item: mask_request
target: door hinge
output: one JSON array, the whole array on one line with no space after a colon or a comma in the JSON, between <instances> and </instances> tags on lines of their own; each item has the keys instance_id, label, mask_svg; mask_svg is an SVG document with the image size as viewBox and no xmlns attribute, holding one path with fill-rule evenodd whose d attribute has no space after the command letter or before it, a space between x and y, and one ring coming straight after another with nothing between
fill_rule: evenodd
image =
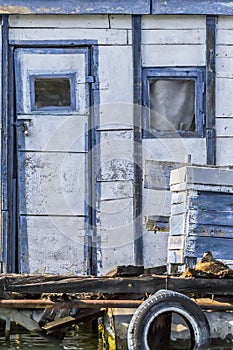
<instances>
[{"instance_id":1,"label":"door hinge","mask_svg":"<svg viewBox=\"0 0 233 350\"><path fill-rule=\"evenodd\" d=\"M97 81L97 77L95 76L87 76L87 83L90 83L91 84L91 88L94 90L98 90L99 88L99 82Z\"/></svg>"}]
</instances>

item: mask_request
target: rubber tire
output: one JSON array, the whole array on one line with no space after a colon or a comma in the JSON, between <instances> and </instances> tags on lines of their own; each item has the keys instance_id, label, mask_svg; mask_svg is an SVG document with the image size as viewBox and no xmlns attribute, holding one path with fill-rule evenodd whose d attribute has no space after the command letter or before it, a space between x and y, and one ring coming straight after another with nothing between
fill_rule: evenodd
<instances>
[{"instance_id":1,"label":"rubber tire","mask_svg":"<svg viewBox=\"0 0 233 350\"><path fill-rule=\"evenodd\" d=\"M164 313L174 312L180 315L187 323L189 327L191 335L191 343L192 341L191 350L193 350L208 345L210 337L210 329L208 321L206 317L199 306L188 297L180 293L169 290L159 290L159 291L147 299L138 307L131 320L128 330L128 350L150 350L147 339L150 325L158 316Z\"/></svg>"}]
</instances>

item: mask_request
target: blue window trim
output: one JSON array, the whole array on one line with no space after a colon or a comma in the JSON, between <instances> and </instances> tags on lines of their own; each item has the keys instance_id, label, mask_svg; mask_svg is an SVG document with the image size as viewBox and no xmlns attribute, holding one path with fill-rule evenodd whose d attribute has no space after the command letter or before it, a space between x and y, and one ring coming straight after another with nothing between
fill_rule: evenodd
<instances>
[{"instance_id":1,"label":"blue window trim","mask_svg":"<svg viewBox=\"0 0 233 350\"><path fill-rule=\"evenodd\" d=\"M29 75L30 92L31 111L33 112L37 111L38 112L48 111L53 112L51 111L58 112L62 111L65 112L70 111L74 111L78 109L75 93L76 88L75 90L76 73L60 74L45 74L35 73ZM66 78L70 80L70 91L71 105L69 106L63 106L61 107L57 106L39 107L41 108L35 107L35 86L34 82L35 78L46 78L53 79L62 78Z\"/></svg>"},{"instance_id":2,"label":"blue window trim","mask_svg":"<svg viewBox=\"0 0 233 350\"><path fill-rule=\"evenodd\" d=\"M182 136L187 137L203 137L204 135L205 113L204 115L205 107L204 109L205 96L205 68L201 67L165 67L163 68L143 68L143 119L142 123L143 129L143 138L172 137ZM195 83L195 131L159 132L150 128L149 121L150 123L150 95L149 86L151 81L158 80L162 79L181 80L193 80Z\"/></svg>"}]
</instances>

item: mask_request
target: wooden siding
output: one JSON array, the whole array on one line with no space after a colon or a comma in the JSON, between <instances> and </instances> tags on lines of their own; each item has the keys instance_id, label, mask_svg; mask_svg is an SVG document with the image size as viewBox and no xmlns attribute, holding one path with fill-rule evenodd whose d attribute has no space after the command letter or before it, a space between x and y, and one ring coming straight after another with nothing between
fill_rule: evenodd
<instances>
[{"instance_id":1,"label":"wooden siding","mask_svg":"<svg viewBox=\"0 0 233 350\"><path fill-rule=\"evenodd\" d=\"M169 251L168 258L170 264L184 264L187 258L200 258L205 250L209 250L213 252L215 258L219 258L232 263L233 236L232 229L233 215L232 211L233 205L233 196L232 191L228 191L232 185L232 171L218 168L198 168L190 167L191 172L187 171L184 179L183 172L186 168L174 171L171 178L172 186L172 205L170 223L170 233L168 247ZM186 182L193 183L197 189L188 190L182 190L180 186L180 191L175 189L175 184L181 184ZM223 184L218 186L218 190L216 192L216 183L218 182ZM202 190L197 187L202 184Z\"/></svg>"},{"instance_id":2,"label":"wooden siding","mask_svg":"<svg viewBox=\"0 0 233 350\"><path fill-rule=\"evenodd\" d=\"M204 22L205 18L201 16L200 17L196 16L193 19L191 15L184 19L176 16L142 16L142 62L144 67L183 66L201 66L205 65L205 31L206 27Z\"/></svg>"}]
</instances>

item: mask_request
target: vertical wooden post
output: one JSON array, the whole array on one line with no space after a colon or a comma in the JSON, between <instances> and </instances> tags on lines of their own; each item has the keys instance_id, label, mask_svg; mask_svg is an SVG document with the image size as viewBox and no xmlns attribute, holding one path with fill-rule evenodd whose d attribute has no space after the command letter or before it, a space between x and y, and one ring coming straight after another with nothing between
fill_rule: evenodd
<instances>
[{"instance_id":1,"label":"vertical wooden post","mask_svg":"<svg viewBox=\"0 0 233 350\"><path fill-rule=\"evenodd\" d=\"M206 18L206 135L207 157L207 164L216 164L216 143L215 120L215 113L216 115L215 106L215 73L216 59L215 61L216 53L216 22L217 16L207 15Z\"/></svg>"},{"instance_id":2,"label":"vertical wooden post","mask_svg":"<svg viewBox=\"0 0 233 350\"><path fill-rule=\"evenodd\" d=\"M134 85L134 180L134 247L135 265L143 265L143 248L142 225L141 213L142 211L142 136L141 123L142 89L142 64L141 41L141 15L134 15L132 18L133 51L133 63Z\"/></svg>"}]
</instances>

